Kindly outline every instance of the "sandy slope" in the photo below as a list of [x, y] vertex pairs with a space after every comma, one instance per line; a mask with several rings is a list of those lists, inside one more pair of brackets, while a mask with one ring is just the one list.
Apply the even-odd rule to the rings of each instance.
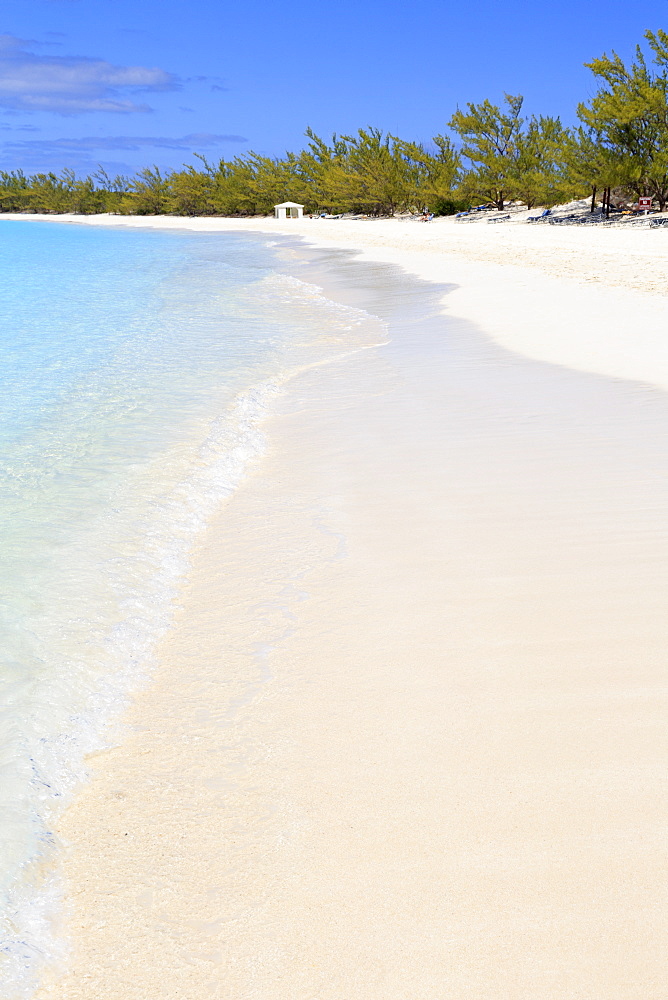
[[[616, 284], [617, 274], [641, 283], [643, 259], [660, 285], [662, 233], [492, 231], [391, 223], [305, 222], [287, 227], [325, 245], [331, 238], [379, 262], [368, 273], [416, 311], [387, 346], [303, 375], [289, 385], [267, 430], [270, 451], [224, 508], [199, 547], [176, 626], [161, 648], [161, 669], [129, 713], [127, 741], [92, 761], [92, 780], [61, 824], [68, 849], [70, 965], [39, 1000], [152, 1000], [156, 998], [286, 1000], [660, 1000], [665, 994], [665, 667], [668, 546], [665, 443], [668, 421], [668, 372], [661, 328], [665, 299]], [[421, 319], [422, 291], [381, 263], [399, 261], [411, 272], [460, 286], [444, 298], [451, 325]], [[579, 269], [585, 261], [611, 284], [588, 288]], [[192, 226], [238, 228], [215, 219]]]

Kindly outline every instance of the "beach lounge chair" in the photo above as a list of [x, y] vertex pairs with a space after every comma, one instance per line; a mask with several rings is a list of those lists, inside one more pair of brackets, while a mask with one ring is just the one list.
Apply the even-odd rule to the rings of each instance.
[[528, 217], [527, 222], [534, 222], [539, 221], [548, 217], [551, 213], [551, 209], [545, 209], [542, 213], [536, 216], [532, 216]]
[[552, 225], [571, 224], [577, 221], [578, 217], [574, 214], [570, 214], [563, 216], [549, 217], [547, 221]]

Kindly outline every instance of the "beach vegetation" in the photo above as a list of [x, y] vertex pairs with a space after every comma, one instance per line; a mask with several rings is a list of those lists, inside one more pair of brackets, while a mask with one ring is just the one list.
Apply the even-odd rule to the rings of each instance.
[[523, 124], [521, 114], [524, 97], [505, 94], [505, 107], [493, 105], [488, 99], [479, 104], [468, 104], [465, 111], [458, 109], [450, 119], [449, 126], [459, 137], [462, 143], [461, 155], [471, 166], [463, 177], [462, 190], [473, 197], [491, 202], [502, 212], [508, 198], [513, 196], [513, 186], [517, 175], [520, 147], [519, 142]]
[[173, 172], [168, 179], [168, 194], [171, 210], [176, 214], [186, 216], [202, 216], [216, 214], [214, 195], [214, 180], [209, 172], [200, 170], [192, 165], [186, 165], [182, 170]]
[[514, 166], [510, 179], [510, 187], [513, 197], [530, 208], [539, 205], [551, 207], [564, 201], [577, 192], [573, 187], [568, 170], [568, 151], [570, 143], [570, 133], [557, 118], [546, 116], [533, 116], [515, 139], [516, 152]]
[[167, 172], [156, 166], [142, 168], [134, 177], [119, 175], [111, 178], [101, 166], [91, 176], [79, 177], [70, 169], [29, 175], [19, 168], [0, 172], [0, 212], [162, 214], [185, 216], [252, 216], [270, 214], [276, 203], [298, 200], [307, 214], [385, 216], [403, 213], [451, 214], [481, 202], [503, 211], [510, 202], [548, 207], [577, 198], [590, 197], [592, 213], [600, 202], [605, 211], [649, 194], [663, 211], [668, 204], [668, 32], [645, 32], [646, 53], [638, 46], [630, 63], [613, 52], [588, 62], [597, 84], [593, 98], [578, 106], [579, 125], [569, 129], [556, 117], [526, 114], [523, 96], [506, 94], [500, 103], [487, 99], [455, 109], [445, 129], [427, 141], [399, 137], [369, 125], [352, 133], [324, 138], [308, 127], [304, 149], [274, 158], [252, 151], [213, 163], [195, 153], [195, 162]]
[[668, 33], [647, 31], [644, 36], [653, 55], [651, 66], [639, 45], [636, 49], [635, 60], [628, 65], [615, 53], [604, 55], [588, 64], [597, 81], [598, 90], [589, 103], [579, 105], [578, 114], [589, 133], [605, 151], [608, 172], [617, 186], [628, 189], [634, 196], [651, 195], [663, 210], [668, 200]]
[[20, 212], [25, 211], [29, 208], [31, 196], [29, 179], [22, 170], [0, 171], [0, 212]]
[[131, 180], [130, 189], [123, 200], [123, 204], [132, 205], [133, 214], [142, 215], [156, 215], [163, 214], [170, 206], [170, 180], [168, 176], [163, 174], [158, 166], [144, 168]]

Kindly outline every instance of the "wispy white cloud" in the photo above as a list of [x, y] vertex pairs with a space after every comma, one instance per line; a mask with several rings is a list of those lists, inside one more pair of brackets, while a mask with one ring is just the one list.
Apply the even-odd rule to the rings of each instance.
[[52, 151], [71, 152], [118, 151], [135, 151], [145, 148], [155, 148], [179, 150], [195, 150], [214, 147], [228, 143], [244, 143], [248, 141], [244, 136], [231, 134], [191, 133], [181, 137], [137, 136], [116, 136], [21, 140], [5, 143], [5, 151], [19, 150], [46, 152]]
[[132, 97], [141, 93], [178, 90], [180, 85], [178, 78], [162, 69], [140, 66], [116, 66], [104, 60], [85, 57], [45, 55], [31, 51], [31, 44], [10, 35], [0, 35], [0, 106], [15, 111], [45, 111], [65, 115], [75, 115], [91, 112], [131, 113], [151, 111], [147, 104], [136, 102]]
[[13, 132], [18, 131], [37, 132], [40, 131], [37, 126], [24, 124], [15, 126], [4, 123], [0, 126], [0, 130], [5, 131], [9, 131]]

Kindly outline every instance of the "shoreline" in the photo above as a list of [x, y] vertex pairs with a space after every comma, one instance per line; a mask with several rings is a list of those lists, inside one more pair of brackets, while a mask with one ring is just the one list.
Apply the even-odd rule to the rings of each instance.
[[[360, 279], [397, 302], [390, 343], [293, 379], [268, 426], [269, 451], [226, 504], [199, 545], [175, 627], [160, 649], [161, 668], [128, 712], [128, 740], [91, 761], [92, 778], [62, 820], [69, 888], [67, 927], [76, 947], [68, 971], [38, 993], [39, 1000], [145, 1000], [151, 998], [294, 1000], [413, 1000], [438, 1000], [444, 994], [498, 1000], [535, 996], [661, 1000], [666, 970], [656, 912], [661, 896], [661, 652], [667, 641], [661, 444], [668, 426], [668, 402], [661, 391], [623, 381], [634, 378], [666, 388], [656, 337], [648, 375], [628, 355], [633, 336], [640, 292], [616, 301], [617, 336], [628, 352], [615, 356], [606, 335], [600, 289], [577, 292], [572, 279], [549, 277], [563, 307], [547, 329], [535, 330], [547, 286], [526, 267], [476, 261], [454, 262], [452, 251], [411, 257], [406, 246], [347, 245], [340, 234], [335, 246], [356, 252]], [[396, 263], [427, 281], [460, 285], [443, 300], [393, 269]], [[499, 346], [513, 321], [532, 342], [513, 355]], [[572, 315], [578, 340], [550, 342]], [[518, 313], [518, 271], [529, 289]], [[578, 343], [594, 327], [585, 353]]]
[[456, 224], [450, 217], [424, 224], [392, 220], [356, 221], [309, 219], [280, 222], [270, 218], [245, 220], [217, 218], [94, 216], [49, 216], [5, 214], [0, 220], [14, 220], [214, 233], [254, 233], [293, 236], [311, 246], [352, 250], [360, 261], [391, 263], [422, 280], [451, 286], [441, 303], [445, 314], [472, 322], [503, 347], [534, 359], [615, 378], [623, 378], [668, 389], [668, 255], [668, 237], [662, 228], [623, 230], [519, 225]]

